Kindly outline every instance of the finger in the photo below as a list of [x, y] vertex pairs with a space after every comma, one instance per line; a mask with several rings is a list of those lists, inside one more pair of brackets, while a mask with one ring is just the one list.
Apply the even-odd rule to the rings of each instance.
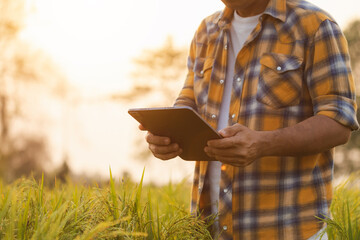
[[246, 129], [246, 127], [240, 124], [237, 123], [233, 125], [225, 128], [219, 131], [219, 134], [226, 138], [229, 137], [236, 135], [237, 133], [245, 129]]
[[215, 156], [211, 151], [207, 149], [207, 146], [206, 148], [205, 146], [204, 151], [209, 157], [214, 158], [215, 158]]
[[165, 146], [152, 144], [149, 144], [149, 149], [155, 154], [168, 154], [176, 152], [178, 152], [180, 148], [179, 148], [178, 144], [174, 144], [176, 143]]
[[146, 131], [146, 128], [141, 124], [139, 124], [138, 128], [142, 131]]
[[207, 144], [209, 147], [216, 148], [230, 148], [235, 147], [236, 143], [234, 137], [227, 137], [227, 138], [212, 140], [208, 141]]
[[221, 148], [205, 147], [204, 151], [209, 153], [213, 155], [227, 157], [242, 157], [237, 153], [235, 148], [224, 148], [226, 149]]
[[169, 160], [178, 156], [182, 153], [182, 149], [179, 149], [178, 151], [170, 153], [164, 154], [154, 154], [154, 156], [162, 160]]
[[170, 138], [166, 137], [158, 136], [153, 134], [149, 132], [148, 133], [146, 136], [146, 141], [150, 144], [166, 146], [170, 144], [171, 142]]

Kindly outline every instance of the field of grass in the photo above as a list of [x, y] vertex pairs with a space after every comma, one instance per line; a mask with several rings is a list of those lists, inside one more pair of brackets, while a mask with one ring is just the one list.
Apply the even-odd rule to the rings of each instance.
[[111, 176], [109, 184], [100, 187], [95, 184], [91, 186], [77, 185], [70, 182], [66, 184], [57, 184], [51, 189], [44, 186], [43, 181], [38, 182], [27, 179], [21, 179], [9, 185], [0, 183], [0, 239], [32, 239], [36, 240], [43, 239], [76, 239], [80, 240], [91, 239], [201, 239], [211, 239], [205, 223], [189, 215], [188, 207], [190, 187], [188, 183], [169, 184], [162, 187], [143, 186], [142, 181], [138, 184], [127, 181], [114, 181]]
[[[0, 182], [0, 239], [83, 239], [155, 239], [159, 240], [178, 239], [211, 239], [206, 223], [189, 215], [189, 198], [190, 188], [189, 183], [185, 182], [158, 187], [143, 185], [141, 180], [139, 184], [124, 180], [114, 181], [111, 176], [110, 182], [104, 186], [76, 184], [69, 182], [65, 184], [55, 183], [55, 187], [49, 188], [44, 186], [44, 182], [26, 179], [21, 179], [9, 185]], [[336, 188], [334, 199], [331, 209], [333, 218], [323, 220], [328, 223], [327, 231], [330, 239], [360, 239], [360, 177], [353, 175], [348, 180]]]
[[326, 231], [329, 237], [329, 240], [360, 240], [360, 172], [352, 174], [347, 180], [340, 184], [335, 188], [333, 201], [330, 208], [332, 216], [332, 219], [322, 219], [327, 223], [327, 227]]

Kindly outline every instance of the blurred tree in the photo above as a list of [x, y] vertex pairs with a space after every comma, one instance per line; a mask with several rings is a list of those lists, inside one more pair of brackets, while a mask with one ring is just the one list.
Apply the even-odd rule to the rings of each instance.
[[70, 177], [71, 172], [70, 170], [69, 163], [68, 165], [69, 160], [68, 156], [64, 156], [63, 162], [61, 166], [57, 169], [55, 173], [56, 179], [60, 180], [61, 182], [65, 183], [68, 177]]
[[65, 83], [65, 79], [52, 62], [50, 58], [40, 51], [34, 50], [28, 45], [20, 40], [18, 36], [23, 27], [28, 8], [31, 2], [24, 0], [1, 0], [0, 3], [0, 176], [2, 176], [7, 180], [11, 180], [22, 175], [26, 175], [33, 171], [43, 171], [43, 163], [49, 160], [44, 137], [39, 134], [32, 133], [27, 135], [20, 132], [17, 123], [19, 118], [28, 121], [25, 111], [24, 106], [29, 104], [34, 96], [40, 93], [29, 90], [35, 85], [44, 86], [60, 96], [66, 91]]
[[46, 143], [42, 137], [36, 136], [24, 136], [21, 138], [16, 138], [16, 140], [10, 144], [8, 144], [9, 148], [7, 152], [3, 152], [2, 157], [0, 161], [0, 175], [3, 179], [7, 181], [11, 181], [17, 179], [18, 177], [31, 175], [37, 179], [41, 178], [42, 172], [44, 172], [44, 162], [49, 161], [50, 159], [47, 151], [46, 150]]
[[143, 99], [149, 99], [149, 94], [156, 95], [157, 97], [152, 105], [171, 106], [174, 102], [177, 95], [184, 80], [186, 72], [186, 66], [187, 48], [176, 47], [171, 36], [168, 36], [162, 47], [155, 49], [147, 49], [143, 51], [141, 55], [134, 59], [135, 69], [132, 73], [131, 76], [133, 80], [133, 85], [131, 90], [127, 93], [116, 94], [112, 96], [113, 99], [118, 100], [132, 102]]

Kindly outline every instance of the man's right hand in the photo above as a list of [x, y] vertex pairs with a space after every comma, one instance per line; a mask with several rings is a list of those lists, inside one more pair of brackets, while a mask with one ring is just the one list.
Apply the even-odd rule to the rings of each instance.
[[[155, 135], [148, 131], [148, 133], [147, 134], [145, 138], [149, 145], [150, 150], [156, 158], [158, 158], [162, 160], [168, 160], [174, 158], [178, 156], [182, 153], [182, 150], [177, 143], [171, 143], [171, 142], [170, 138]], [[147, 131], [142, 125], [139, 125], [139, 129], [143, 131]]]

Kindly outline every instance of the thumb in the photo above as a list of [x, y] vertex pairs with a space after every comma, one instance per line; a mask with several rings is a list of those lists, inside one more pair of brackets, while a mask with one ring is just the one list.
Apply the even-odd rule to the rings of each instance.
[[245, 128], [246, 127], [240, 124], [237, 123], [233, 125], [225, 128], [219, 131], [219, 134], [224, 137], [230, 137], [234, 136], [239, 132], [243, 131]]

